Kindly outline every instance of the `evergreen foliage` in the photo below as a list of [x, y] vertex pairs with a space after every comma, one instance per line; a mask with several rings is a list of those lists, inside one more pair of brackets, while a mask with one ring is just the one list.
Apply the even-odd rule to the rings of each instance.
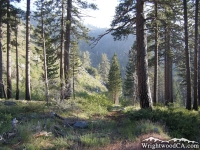
[[90, 55], [89, 51], [86, 51], [82, 53], [82, 66], [85, 68], [87, 68], [91, 66], [91, 62]]
[[115, 40], [119, 40], [124, 39], [128, 37], [128, 35], [135, 34], [135, 27], [136, 16], [135, 18], [136, 12], [136, 0], [121, 0], [118, 6], [116, 7], [115, 11], [115, 15], [113, 20], [111, 24], [111, 26], [113, 29], [112, 35], [113, 35]]
[[[37, 5], [37, 10], [38, 11], [34, 12], [34, 19], [38, 22], [36, 27], [34, 31], [34, 33], [36, 37], [36, 42], [38, 46], [39, 47], [35, 47], [36, 51], [40, 54], [41, 59], [43, 60], [42, 52], [40, 48], [42, 45], [42, 37], [41, 33], [42, 29], [41, 15], [42, 15], [40, 10], [43, 9], [43, 11], [42, 12], [45, 20], [44, 21], [44, 33], [46, 46], [47, 68], [47, 75], [48, 79], [54, 79], [58, 77], [58, 68], [59, 70], [58, 61], [57, 63], [58, 56], [56, 50], [57, 50], [55, 46], [53, 45], [57, 44], [55, 42], [56, 40], [54, 34], [51, 30], [54, 26], [54, 20], [50, 17], [53, 17], [50, 15], [53, 2], [41, 2], [41, 0], [39, 0], [35, 2], [36, 7]], [[44, 76], [43, 74], [42, 76]]]
[[98, 72], [97, 69], [91, 66], [91, 67], [86, 68], [87, 72], [91, 75], [96, 78], [98, 76]]
[[72, 41], [72, 45], [70, 51], [70, 77], [71, 77], [77, 74], [78, 73], [80, 68], [82, 64], [80, 58], [80, 54], [78, 46], [78, 43], [76, 41]]
[[128, 58], [129, 56], [129, 60], [126, 67], [126, 72], [124, 82], [124, 87], [123, 92], [124, 90], [124, 95], [130, 97], [128, 98], [133, 98], [133, 96], [136, 91], [134, 91], [135, 86], [136, 82], [135, 84], [136, 80], [135, 82], [136, 74], [136, 55], [135, 46], [133, 46], [129, 51]]
[[46, 37], [46, 46], [47, 50], [46, 48], [47, 58], [47, 75], [48, 79], [56, 79], [58, 76], [58, 70], [59, 68], [58, 63], [57, 59], [58, 61], [58, 56], [56, 52], [56, 48], [53, 44], [53, 39], [51, 39], [47, 34]]
[[98, 73], [100, 74], [101, 78], [102, 81], [106, 84], [108, 81], [108, 76], [110, 68], [110, 63], [108, 58], [106, 54], [104, 52], [101, 57], [101, 61], [99, 65], [98, 66]]
[[122, 83], [121, 76], [120, 67], [116, 53], [115, 53], [112, 58], [112, 61], [110, 65], [110, 69], [108, 77], [108, 89], [113, 99], [113, 101], [115, 104], [119, 104], [119, 98], [118, 100], [120, 93], [121, 95], [122, 87]]

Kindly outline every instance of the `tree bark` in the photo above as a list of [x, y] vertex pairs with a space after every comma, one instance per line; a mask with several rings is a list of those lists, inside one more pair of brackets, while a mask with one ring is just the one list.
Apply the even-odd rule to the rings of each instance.
[[199, 43], [198, 50], [198, 106], [200, 106], [200, 34], [198, 34], [198, 45]]
[[168, 25], [166, 25], [165, 30], [165, 105], [168, 105], [169, 101], [171, 103], [173, 103], [173, 83], [172, 79], [173, 81], [172, 74], [172, 53], [170, 49], [170, 29]]
[[27, 0], [27, 5], [26, 20], [26, 73], [25, 77], [26, 75], [25, 87], [26, 91], [25, 92], [25, 99], [27, 100], [31, 100], [30, 85], [30, 0]]
[[[3, 98], [3, 61], [2, 58], [3, 60], [2, 55], [2, 12], [0, 9], [0, 98]], [[2, 8], [2, 0], [0, 3], [0, 8]]]
[[72, 8], [72, 0], [68, 0], [67, 7], [67, 14], [66, 31], [66, 39], [65, 43], [64, 60], [64, 64], [65, 80], [65, 99], [69, 99], [71, 95], [71, 90], [70, 79], [69, 75], [70, 77], [70, 56], [69, 58], [70, 50], [70, 43], [71, 27], [71, 22], [72, 18], [71, 14]]
[[194, 50], [194, 86], [193, 88], [194, 92], [194, 96], [193, 109], [198, 110], [198, 98], [197, 91], [198, 93], [197, 87], [198, 89], [197, 84], [198, 84], [197, 77], [197, 73], [198, 69], [197, 62], [198, 52], [197, 54], [198, 48], [198, 10], [199, 0], [196, 0], [195, 17], [195, 43], [194, 47], [195, 45]]
[[10, 17], [10, 0], [7, 0], [7, 97], [8, 99], [12, 98], [12, 87], [11, 72], [11, 32]]
[[183, 0], [184, 12], [184, 22], [185, 38], [185, 49], [186, 65], [186, 75], [187, 91], [187, 96], [186, 109], [191, 110], [191, 85], [190, 70], [190, 54], [188, 48], [188, 24], [187, 9], [187, 0]]
[[169, 85], [169, 81], [168, 83], [169, 80], [168, 73], [169, 68], [168, 70], [168, 62], [167, 47], [167, 26], [165, 26], [165, 74], [164, 72], [165, 78], [165, 105], [168, 105], [169, 101], [169, 87], [168, 89]]
[[61, 102], [64, 98], [64, 84], [63, 71], [64, 73], [63, 64], [63, 58], [64, 44], [64, 39], [65, 41], [64, 36], [64, 0], [62, 0], [62, 9], [61, 24], [61, 42], [60, 57], [60, 75], [61, 89]]
[[140, 107], [143, 108], [152, 108], [152, 100], [150, 90], [148, 72], [148, 66], [147, 47], [147, 40], [145, 30], [145, 2], [143, 1], [137, 1], [137, 5], [136, 23], [136, 32], [137, 50], [137, 65], [138, 83], [138, 93], [140, 100]]
[[15, 28], [15, 32], [16, 44], [15, 42], [16, 46], [15, 44], [16, 48], [16, 100], [19, 100], [19, 72], [18, 57], [18, 28], [17, 15], [15, 18], [16, 27]]
[[169, 82], [169, 88], [168, 86], [169, 92], [169, 102], [172, 103], [173, 103], [173, 84], [172, 69], [172, 62], [173, 62], [172, 60], [173, 58], [170, 44], [171, 38], [170, 39], [171, 34], [169, 26], [168, 25], [167, 34], [167, 50], [168, 62], [167, 66], [168, 64], [168, 70], [169, 68], [168, 73], [168, 79], [170, 79], [166, 82]]
[[116, 93], [115, 100], [115, 105], [119, 105], [119, 97]]
[[157, 6], [157, 2], [155, 2], [155, 16], [156, 20], [155, 25], [155, 55], [154, 70], [154, 95], [153, 102], [155, 106], [157, 102], [158, 104], [158, 31], [157, 16], [157, 9], [158, 11]]

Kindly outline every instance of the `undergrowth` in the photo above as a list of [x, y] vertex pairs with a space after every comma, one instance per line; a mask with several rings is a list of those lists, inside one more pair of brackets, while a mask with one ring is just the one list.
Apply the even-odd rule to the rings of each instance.
[[[12, 127], [11, 122], [14, 117], [18, 120], [17, 127], [17, 133], [15, 137], [8, 139], [7, 143], [0, 143], [0, 149], [16, 150], [14, 149], [41, 150], [46, 149], [50, 150], [61, 149], [98, 149], [113, 143], [124, 141], [134, 142], [144, 135], [157, 134], [164, 139], [177, 138], [185, 138], [199, 142], [200, 131], [198, 127], [200, 127], [200, 112], [189, 111], [184, 108], [166, 107], [156, 107], [152, 110], [140, 109], [137, 106], [124, 108], [120, 106], [113, 106], [112, 103], [105, 94], [101, 94], [95, 93], [89, 94], [85, 92], [78, 92], [74, 100], [73, 98], [67, 101], [61, 102], [51, 101], [49, 110], [44, 102], [24, 101], [12, 101], [10, 106], [5, 105], [5, 101], [0, 101], [0, 135], [6, 132], [12, 132]], [[88, 123], [88, 128], [84, 129], [78, 129], [67, 125], [63, 126], [63, 120], [51, 116], [52, 111], [65, 118], [69, 118], [71, 117], [76, 120], [82, 120]], [[36, 138], [33, 136], [40, 131], [45, 131], [52, 134], [48, 136], [44, 136]], [[60, 134], [55, 134], [55, 127], [59, 129]]]
[[166, 132], [170, 135], [168, 136], [179, 138], [186, 138], [192, 140], [196, 140], [194, 141], [200, 142], [200, 136], [199, 138], [200, 132], [200, 128], [199, 130], [200, 124], [200, 119], [199, 112], [186, 110], [185, 108], [177, 108], [169, 107], [171, 108], [163, 107], [155, 107], [152, 111], [147, 109], [134, 110], [130, 111], [127, 112], [131, 120], [137, 121], [142, 120], [150, 120], [153, 122], [159, 122], [164, 125], [166, 126]]

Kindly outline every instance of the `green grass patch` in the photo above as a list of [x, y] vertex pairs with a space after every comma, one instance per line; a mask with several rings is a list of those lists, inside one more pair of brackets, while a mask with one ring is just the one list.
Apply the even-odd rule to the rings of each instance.
[[100, 134], [96, 134], [90, 133], [92, 134], [87, 134], [80, 137], [81, 143], [84, 145], [88, 147], [96, 147], [103, 146], [109, 143], [110, 143], [110, 139], [109, 136], [105, 135], [107, 134], [102, 134], [98, 133]]

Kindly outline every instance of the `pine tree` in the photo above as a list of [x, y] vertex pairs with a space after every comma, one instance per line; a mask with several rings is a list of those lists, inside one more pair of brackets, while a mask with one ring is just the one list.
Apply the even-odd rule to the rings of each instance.
[[183, 106], [183, 100], [180, 90], [180, 85], [177, 80], [177, 76], [174, 80], [175, 80], [173, 83], [173, 87], [174, 91], [173, 89], [174, 93], [172, 94], [174, 94], [174, 98], [175, 102], [178, 107]]
[[75, 75], [78, 74], [79, 70], [79, 69], [81, 66], [80, 53], [79, 55], [78, 43], [76, 41], [72, 41], [72, 45], [70, 53], [70, 69], [69, 78], [71, 78], [72, 76], [73, 81], [72, 83], [73, 97], [75, 100]]
[[[155, 105], [158, 101], [158, 44], [159, 46], [158, 41], [158, 22], [156, 19], [155, 24], [155, 51], [154, 49], [155, 54], [154, 69], [154, 93], [153, 102]], [[158, 7], [157, 0], [154, 4], [155, 6], [154, 10], [155, 8], [155, 17], [157, 20], [158, 16]]]
[[110, 63], [108, 58], [106, 54], [104, 52], [101, 57], [101, 61], [99, 65], [98, 66], [98, 73], [100, 74], [102, 81], [106, 84], [108, 81], [108, 76], [110, 68]]
[[108, 77], [108, 89], [112, 97], [114, 104], [119, 104], [119, 95], [121, 94], [122, 88], [122, 83], [121, 76], [120, 67], [116, 53], [115, 53], [113, 57], [112, 56], [112, 61], [110, 67], [110, 69]]
[[190, 72], [190, 57], [188, 45], [188, 21], [187, 6], [187, 0], [183, 0], [184, 12], [184, 22], [185, 38], [185, 49], [186, 65], [186, 74], [187, 90], [187, 98], [186, 109], [190, 110], [191, 108], [191, 79], [190, 75], [191, 77]]
[[46, 50], [47, 56], [47, 75], [48, 79], [54, 80], [55, 79], [58, 77], [58, 73], [59, 67], [58, 62], [55, 60], [58, 60], [58, 57], [56, 53], [56, 49], [53, 44], [53, 40], [48, 34], [48, 32], [45, 37], [46, 41], [46, 45], [47, 51]]
[[7, 96], [8, 100], [10, 98], [12, 98], [12, 87], [11, 72], [11, 22], [10, 7], [10, 0], [8, 0], [7, 3]]
[[[198, 57], [197, 59], [198, 55], [198, 30], [199, 28], [198, 27], [199, 23], [198, 25], [198, 13], [199, 13], [198, 11], [199, 7], [198, 9], [199, 5], [199, 0], [196, 0], [195, 13], [195, 40], [194, 55], [194, 84], [193, 88], [194, 92], [194, 96], [193, 109], [197, 110], [198, 111], [198, 89], [199, 87], [198, 86], [197, 78], [198, 80]], [[200, 95], [200, 93], [200, 90], [199, 92]], [[199, 85], [200, 87], [200, 83]]]
[[135, 89], [136, 83], [135, 84], [136, 80], [135, 82], [136, 74], [136, 57], [135, 44], [131, 49], [130, 51], [129, 49], [129, 53], [128, 58], [129, 56], [128, 62], [126, 68], [126, 72], [124, 82], [124, 95], [132, 99], [133, 105], [136, 97], [134, 96], [137, 95], [135, 90], [137, 89]]
[[73, 34], [74, 39], [79, 40], [79, 39], [83, 39], [88, 40], [89, 38], [87, 34], [88, 33], [88, 29], [82, 25], [81, 21], [80, 21], [82, 17], [81, 16], [81, 10], [89, 8], [94, 10], [97, 9], [96, 5], [92, 4], [94, 3], [89, 4], [87, 1], [77, 0], [78, 1], [67, 0], [67, 14], [66, 18], [65, 39], [66, 37], [65, 42], [64, 61], [64, 65], [65, 83], [65, 94], [64, 98], [67, 99], [71, 98], [70, 97], [70, 91], [71, 87], [69, 79], [70, 65], [70, 56], [69, 58], [70, 48], [71, 37]]
[[[54, 45], [56, 44], [57, 40], [54, 34], [51, 30], [54, 30], [51, 28], [54, 28], [55, 24], [54, 20], [52, 20], [51, 7], [52, 9], [53, 2], [47, 2], [39, 0], [40, 1], [36, 1], [35, 4], [37, 7], [38, 11], [34, 12], [34, 19], [38, 22], [36, 27], [34, 31], [34, 33], [37, 38], [36, 42], [38, 46], [42, 46], [43, 45], [42, 35], [42, 20], [41, 18], [43, 14], [44, 18], [43, 16], [44, 31], [44, 35], [46, 51], [46, 55], [47, 71], [47, 78], [52, 80], [58, 77], [58, 71], [59, 67], [57, 61], [56, 61], [58, 58], [56, 51], [57, 48]], [[42, 54], [40, 49], [37, 47], [35, 47], [36, 51], [41, 55], [42, 60], [44, 60], [43, 54]], [[41, 13], [41, 9], [43, 10]]]
[[12, 12], [12, 14], [14, 18], [14, 19], [11, 25], [12, 26], [12, 30], [14, 30], [15, 36], [15, 38], [11, 41], [11, 45], [15, 47], [16, 53], [16, 94], [15, 99], [18, 100], [19, 100], [19, 58], [18, 51], [18, 47], [20, 44], [18, 42], [18, 27], [20, 23], [20, 15], [19, 17], [20, 13], [22, 15], [25, 13], [22, 10], [18, 9], [14, 9]]
[[137, 52], [137, 65], [138, 83], [138, 92], [140, 100], [140, 107], [143, 108], [152, 108], [152, 99], [150, 91], [149, 79], [148, 72], [148, 67], [147, 48], [147, 43], [146, 34], [145, 27], [146, 29], [145, 16], [145, 12], [146, 6], [144, 1], [137, 1], [136, 8], [136, 36], [137, 42], [136, 46]]
[[45, 22], [46, 12], [44, 7], [45, 1], [43, 0], [39, 0], [37, 1], [36, 1], [38, 12], [35, 12], [35, 16], [39, 21], [38, 30], [36, 31], [40, 31], [37, 34], [39, 38], [39, 41], [42, 47], [43, 55], [43, 68], [44, 72], [43, 77], [44, 75], [45, 88], [46, 98], [47, 104], [49, 101], [49, 87], [47, 73], [47, 59], [46, 46], [45, 29], [46, 29]]
[[[7, 60], [7, 84], [8, 96], [10, 99], [12, 95], [12, 91], [11, 74], [11, 56], [10, 45], [12, 44], [11, 39], [11, 26], [16, 23], [15, 22], [13, 18], [13, 16], [16, 16], [16, 14], [20, 14], [22, 12], [20, 12], [21, 10], [20, 9], [16, 9], [15, 7], [11, 5], [9, 0], [1, 0], [0, 3], [0, 98], [2, 98], [4, 92], [4, 97], [7, 98], [7, 97], [4, 86], [3, 81], [3, 53], [2, 49], [3, 49], [2, 39], [3, 35], [2, 28], [3, 23], [7, 24]], [[19, 0], [14, 0], [17, 2], [19, 2]]]
[[27, 4], [26, 17], [26, 64], [25, 79], [26, 77], [25, 82], [25, 99], [27, 100], [31, 100], [31, 95], [30, 80], [30, 0], [27, 0]]
[[91, 62], [90, 55], [89, 51], [85, 51], [84, 53], [83, 51], [82, 58], [82, 66], [85, 68], [87, 68], [91, 66]]
[[0, 3], [0, 98], [3, 98], [3, 91], [4, 87], [3, 82], [3, 52], [2, 47], [3, 49], [2, 38], [3, 37], [2, 34], [3, 34], [2, 30], [3, 18], [5, 15], [5, 6], [6, 0], [1, 0]]
[[72, 41], [71, 43], [72, 45], [70, 51], [70, 63], [71, 61], [70, 66], [70, 77], [72, 77], [76, 75], [76, 73], [77, 75], [82, 64], [80, 59], [80, 55], [77, 41]]
[[167, 0], [163, 0], [162, 2], [155, 1], [154, 3], [155, 3], [150, 10], [150, 11], [147, 16], [147, 18], [156, 18], [152, 20], [151, 19], [147, 21], [148, 33], [148, 51], [149, 53], [153, 51], [154, 51], [155, 56], [151, 58], [150, 62], [151, 61], [154, 62], [154, 105], [157, 101], [157, 85], [159, 84], [156, 85], [158, 77], [158, 61], [164, 59], [165, 77], [164, 76], [165, 82], [165, 104], [168, 104], [168, 102], [173, 102], [173, 83], [172, 68], [174, 61], [176, 57], [180, 57], [180, 54], [176, 56], [175, 55], [175, 54], [181, 46], [181, 42], [177, 42], [182, 40], [182, 34], [181, 36], [182, 28], [179, 23], [177, 24], [173, 23], [177, 20], [182, 20], [179, 18], [181, 14], [182, 15], [179, 8], [177, 7], [180, 7], [180, 0], [174, 0], [175, 5], [171, 6], [170, 5], [171, 1]]
[[130, 35], [135, 33], [136, 30], [136, 35], [137, 49], [137, 63], [138, 85], [138, 93], [140, 100], [140, 104], [141, 108], [152, 108], [152, 100], [150, 90], [148, 71], [148, 67], [147, 48], [146, 27], [146, 15], [145, 9], [146, 9], [145, 5], [146, 3], [145, 1], [123, 0], [122, 0], [116, 8], [116, 13], [111, 25], [111, 28], [106, 31], [107, 32], [100, 36], [99, 37], [96, 41], [98, 41], [102, 36], [111, 32], [114, 37], [115, 40], [121, 40], [122, 38], [126, 38]]

